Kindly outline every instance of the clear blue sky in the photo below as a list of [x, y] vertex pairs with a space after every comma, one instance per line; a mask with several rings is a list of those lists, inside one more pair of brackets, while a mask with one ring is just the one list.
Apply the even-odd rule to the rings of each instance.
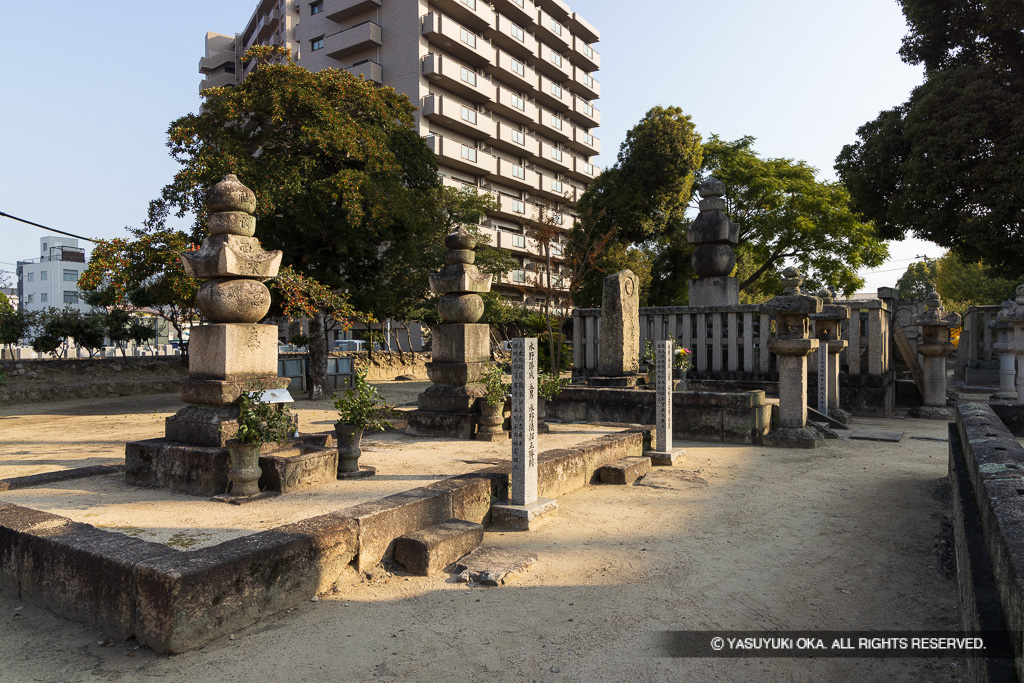
[[[715, 133], [730, 139], [752, 134], [762, 155], [806, 160], [831, 179], [833, 161], [843, 145], [855, 140], [856, 127], [902, 101], [921, 80], [920, 70], [903, 64], [896, 54], [906, 28], [896, 0], [720, 0], [714, 3], [682, 0], [569, 0], [569, 5], [601, 30], [602, 98], [598, 103], [604, 124], [597, 132], [605, 150], [597, 165], [611, 165], [626, 132], [652, 105], [678, 106], [691, 115], [703, 136]], [[240, 32], [255, 7], [255, 0], [175, 0], [171, 2], [108, 1], [101, 7], [69, 0], [48, 2], [41, 33], [13, 24], [6, 37], [7, 55], [0, 70], [0, 211], [84, 236], [110, 238], [143, 221], [148, 203], [177, 170], [165, 147], [167, 125], [172, 119], [199, 108], [197, 64], [203, 53], [205, 31]], [[41, 231], [0, 217], [0, 270], [13, 271], [13, 261], [37, 256]], [[914, 255], [941, 255], [940, 247], [914, 240], [892, 246], [892, 262], [868, 278], [867, 289], [893, 284]]]

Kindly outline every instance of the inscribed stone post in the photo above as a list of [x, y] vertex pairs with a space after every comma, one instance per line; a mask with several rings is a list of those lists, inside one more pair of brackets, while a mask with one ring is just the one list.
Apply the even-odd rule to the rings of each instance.
[[656, 342], [656, 392], [657, 428], [656, 435], [658, 451], [671, 452], [672, 446], [672, 340], [667, 340]]
[[639, 365], [639, 297], [637, 277], [628, 269], [604, 278], [603, 287], [598, 366], [598, 375], [605, 377], [620, 377], [636, 375]]
[[537, 468], [537, 372], [538, 347], [536, 338], [519, 338], [512, 341], [512, 409], [511, 414], [512, 464], [510, 479], [510, 500], [513, 505], [523, 506], [535, 503], [538, 497]]
[[828, 416], [828, 406], [829, 384], [830, 379], [829, 372], [829, 353], [825, 344], [820, 344], [817, 354], [818, 364], [817, 391], [818, 397], [818, 411], [824, 415]]

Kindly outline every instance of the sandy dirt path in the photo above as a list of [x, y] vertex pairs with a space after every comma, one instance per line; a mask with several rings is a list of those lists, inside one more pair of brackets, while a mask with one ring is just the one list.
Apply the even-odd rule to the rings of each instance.
[[[675, 468], [661, 468], [633, 487], [590, 486], [560, 499], [558, 517], [534, 533], [487, 533], [484, 544], [538, 554], [540, 563], [501, 588], [467, 587], [444, 574], [428, 578], [383, 574], [345, 579], [335, 593], [211, 643], [201, 650], [168, 658], [134, 643], [101, 643], [96, 632], [0, 594], [0, 681], [182, 680], [367, 681], [499, 680], [504, 681], [954, 681], [958, 670], [954, 659], [671, 659], [660, 656], [655, 637], [660, 630], [902, 629], [923, 630], [955, 629], [958, 621], [955, 583], [943, 573], [935, 550], [948, 509], [943, 484], [946, 468], [945, 422], [857, 419], [856, 428], [906, 430], [903, 442], [831, 441], [814, 452], [687, 443], [688, 456]], [[91, 443], [115, 443], [155, 424], [140, 399], [137, 414], [114, 417], [118, 433], [96, 433], [103, 406], [89, 406], [81, 416], [67, 415], [62, 428]], [[0, 458], [8, 455], [11, 409], [0, 412]], [[18, 448], [32, 452], [32, 437], [22, 433]], [[37, 435], [48, 449], [54, 435]]]

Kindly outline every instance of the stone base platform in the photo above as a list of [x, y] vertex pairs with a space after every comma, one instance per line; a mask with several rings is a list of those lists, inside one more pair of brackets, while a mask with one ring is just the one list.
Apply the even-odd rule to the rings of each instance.
[[517, 531], [526, 531], [537, 528], [544, 521], [557, 513], [557, 499], [538, 498], [538, 500], [527, 505], [515, 505], [508, 503], [494, 504], [491, 508], [491, 520], [493, 525]]
[[775, 447], [792, 448], [816, 448], [824, 444], [824, 439], [820, 432], [812, 428], [801, 428], [779, 427], [770, 431], [764, 438], [764, 445]]
[[922, 419], [929, 419], [951, 421], [955, 418], [955, 409], [950, 407], [936, 406], [918, 406], [908, 410], [908, 417]]
[[473, 412], [442, 412], [422, 410], [416, 410], [407, 413], [406, 434], [413, 436], [417, 436], [467, 440], [474, 439], [479, 419], [479, 413]]
[[601, 483], [613, 485], [631, 485], [638, 479], [651, 472], [652, 460], [647, 453], [643, 456], [636, 456], [625, 458], [607, 465], [599, 469], [598, 473]]
[[[197, 446], [164, 439], [151, 439], [125, 444], [125, 478], [127, 483], [140, 486], [167, 488], [180, 493], [208, 497], [224, 494], [228, 490], [230, 459], [227, 447]], [[338, 454], [331, 433], [292, 438], [287, 445], [266, 444], [259, 461], [262, 472], [259, 482], [260, 489], [285, 493], [315, 487], [336, 477]]]
[[613, 377], [605, 377], [597, 376], [588, 378], [587, 383], [593, 387], [601, 387], [632, 388], [638, 386], [641, 378], [638, 374], [633, 376]]
[[653, 450], [644, 452], [649, 457], [652, 465], [661, 467], [666, 466], [674, 466], [678, 460], [686, 456], [686, 448], [675, 448], [670, 451], [657, 451]]

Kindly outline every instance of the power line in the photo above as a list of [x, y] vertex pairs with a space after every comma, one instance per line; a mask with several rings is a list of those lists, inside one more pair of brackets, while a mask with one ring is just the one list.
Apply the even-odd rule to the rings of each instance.
[[75, 238], [91, 242], [95, 242], [95, 240], [93, 239], [77, 235], [67, 232], [59, 230], [21, 218], [0, 211], [0, 217], [5, 217], [24, 223], [49, 231]]

